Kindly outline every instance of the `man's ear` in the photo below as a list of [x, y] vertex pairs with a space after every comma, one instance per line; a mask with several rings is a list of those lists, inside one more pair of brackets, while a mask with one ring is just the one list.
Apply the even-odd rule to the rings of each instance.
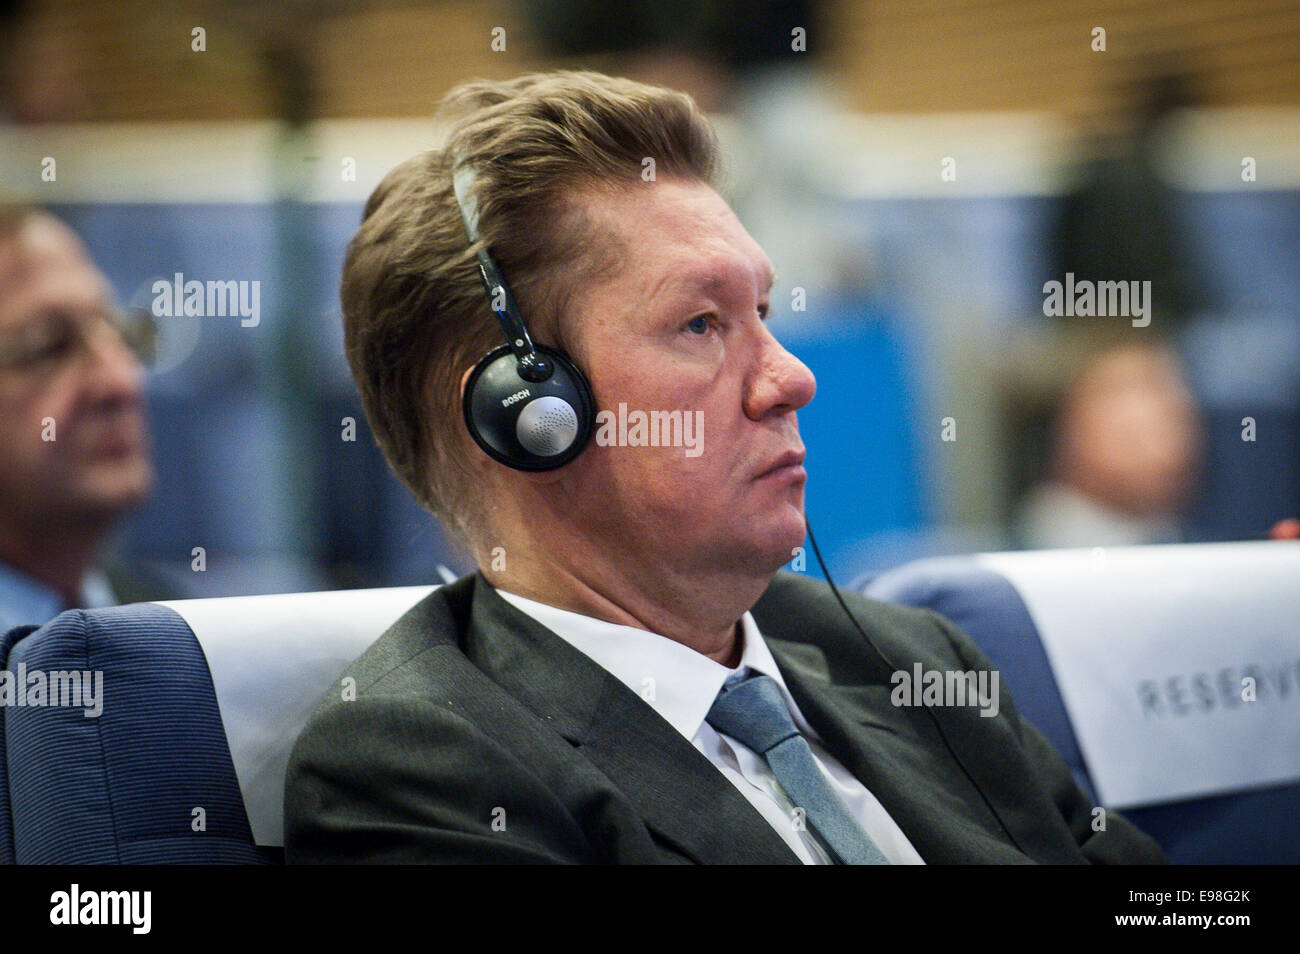
[[459, 389], [459, 402], [463, 404], [467, 382], [473, 371], [473, 365], [465, 370], [460, 380]]

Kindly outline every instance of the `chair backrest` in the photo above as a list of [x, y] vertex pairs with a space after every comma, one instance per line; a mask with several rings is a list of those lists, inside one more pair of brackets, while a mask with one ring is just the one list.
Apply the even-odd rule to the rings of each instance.
[[[1300, 863], [1300, 762], [1284, 753], [1300, 747], [1300, 721], [1294, 714], [1300, 691], [1300, 546], [1261, 542], [981, 555], [917, 561], [858, 584], [866, 596], [938, 611], [971, 635], [999, 671], [1020, 712], [1052, 742], [1086, 792], [1104, 806], [1107, 790], [1098, 773], [1109, 752], [1097, 752], [1097, 696], [1128, 716], [1131, 729], [1168, 746], [1160, 756], [1123, 769], [1126, 804], [1113, 805], [1160, 843], [1174, 863]], [[1187, 786], [1178, 797], [1133, 795], [1133, 779], [1153, 792], [1161, 789], [1175, 761], [1206, 779], [1201, 792]], [[1211, 762], [1223, 773], [1261, 771], [1255, 751], [1269, 750], [1271, 781], [1257, 786], [1211, 784]], [[1247, 674], [1259, 677], [1257, 711], [1227, 696]], [[1111, 672], [1103, 664], [1079, 666], [1079, 630], [1090, 631], [1092, 660], [1116, 656]], [[1254, 733], [1254, 743], [1235, 747], [1211, 740], [1238, 729]], [[1091, 707], [1079, 705], [1081, 678], [1094, 695]], [[1150, 663], [1140, 672], [1124, 671], [1129, 658]], [[1080, 738], [1094, 740], [1091, 765]], [[1244, 761], [1226, 747], [1249, 750]], [[1196, 749], [1203, 740], [1220, 750]]]
[[[183, 601], [66, 612], [41, 628], [14, 630], [0, 646], [0, 662], [7, 671], [46, 679], [49, 698], [37, 704], [0, 707], [0, 743], [8, 781], [0, 780], [0, 861], [27, 863], [257, 863], [277, 860], [282, 842], [282, 804], [285, 769], [290, 749], [318, 700], [351, 661], [433, 586]], [[56, 678], [66, 698], [52, 706]], [[70, 693], [72, 673], [85, 682]]]

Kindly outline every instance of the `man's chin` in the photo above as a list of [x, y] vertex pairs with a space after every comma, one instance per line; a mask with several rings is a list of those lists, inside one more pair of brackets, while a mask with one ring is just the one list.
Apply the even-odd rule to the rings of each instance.
[[151, 465], [145, 461], [130, 468], [123, 468], [110, 475], [96, 475], [69, 493], [69, 499], [65, 500], [61, 509], [78, 515], [88, 522], [110, 522], [143, 505], [152, 494], [155, 484], [155, 475]]
[[760, 539], [754, 540], [750, 548], [753, 559], [753, 565], [762, 572], [774, 574], [783, 567], [800, 557], [806, 534], [806, 524], [801, 513], [795, 519], [791, 518], [771, 527], [770, 531]]

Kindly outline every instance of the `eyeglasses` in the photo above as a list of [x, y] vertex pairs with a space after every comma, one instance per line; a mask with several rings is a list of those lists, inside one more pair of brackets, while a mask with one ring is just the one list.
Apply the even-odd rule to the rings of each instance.
[[105, 311], [81, 312], [58, 310], [45, 313], [40, 319], [13, 331], [0, 333], [0, 370], [35, 373], [52, 372], [91, 352], [96, 335], [107, 333], [115, 334], [143, 364], [153, 361], [156, 352], [157, 330], [152, 314], [144, 309], [123, 310], [110, 309]]

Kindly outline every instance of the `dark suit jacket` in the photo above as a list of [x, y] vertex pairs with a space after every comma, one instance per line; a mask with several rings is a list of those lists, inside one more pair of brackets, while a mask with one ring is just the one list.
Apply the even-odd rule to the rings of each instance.
[[[638, 695], [586, 656], [507, 602], [477, 573], [437, 590], [405, 614], [344, 675], [355, 678], [355, 699], [341, 682], [313, 715], [292, 752], [286, 786], [286, 860], [293, 862], [393, 862], [798, 863], [781, 838], [714, 766]], [[1163, 862], [1157, 843], [1115, 813], [1107, 812], [1105, 831], [1094, 831], [1092, 809], [1061, 759], [1036, 729], [1022, 721], [1004, 690], [996, 718], [983, 718], [976, 707], [933, 707], [942, 735], [924, 709], [891, 705], [891, 670], [847, 620], [825, 583], [781, 573], [752, 611], [796, 702], [831, 752], [878, 798], [927, 863]], [[856, 617], [887, 657], [900, 668], [979, 670], [992, 667], [968, 637], [934, 613], [893, 606], [845, 593]]]

